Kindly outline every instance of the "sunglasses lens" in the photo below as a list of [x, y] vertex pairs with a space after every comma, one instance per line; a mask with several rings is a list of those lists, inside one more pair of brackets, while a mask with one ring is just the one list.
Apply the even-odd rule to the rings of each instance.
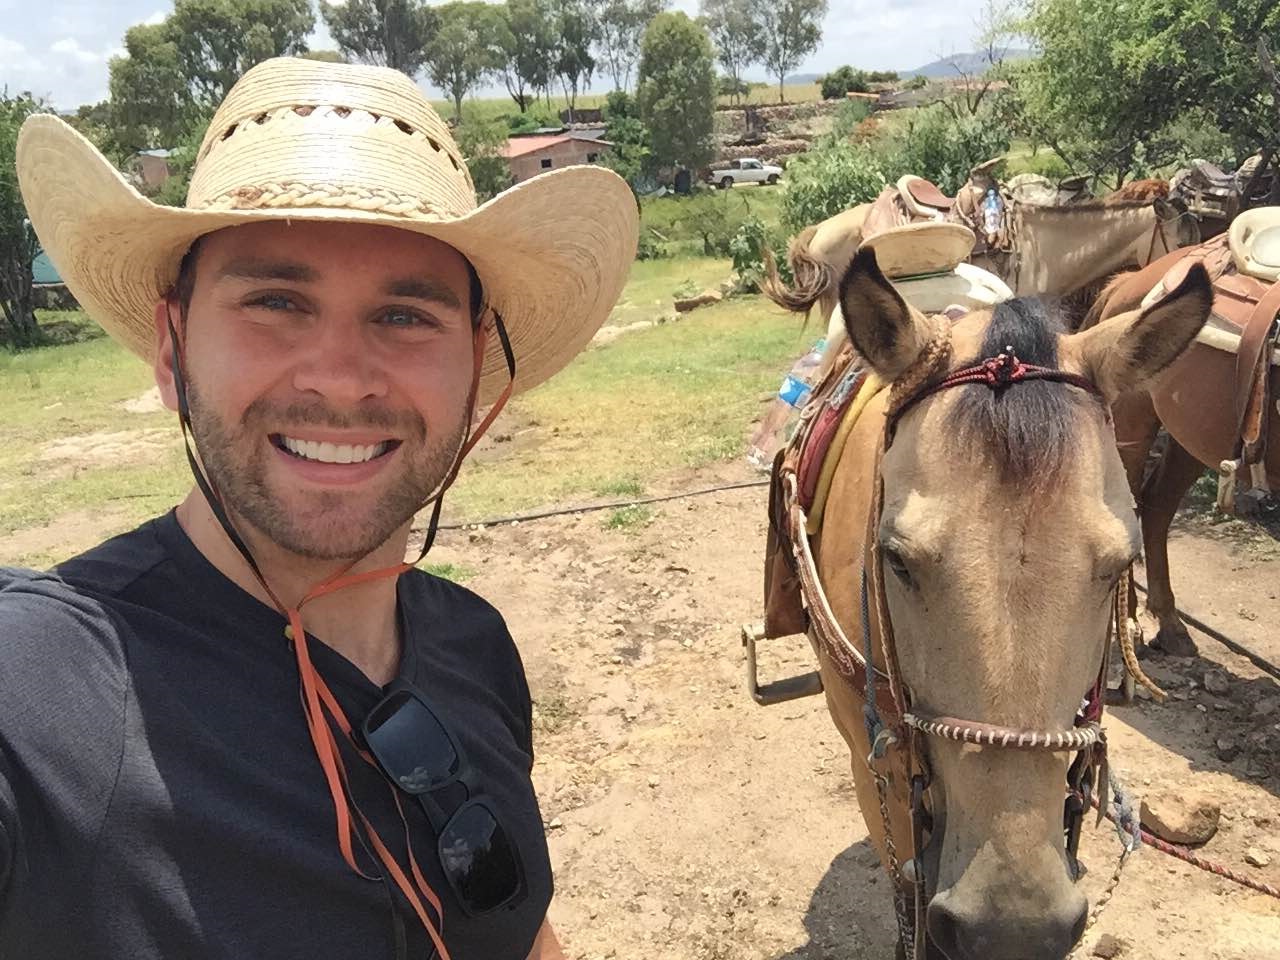
[[464, 905], [473, 913], [484, 913], [506, 904], [516, 893], [520, 885], [520, 870], [516, 856], [505, 831], [484, 803], [472, 802], [458, 811], [441, 834], [439, 845], [442, 864]]
[[414, 794], [423, 793], [449, 780], [457, 770], [458, 758], [449, 736], [431, 711], [408, 691], [399, 691], [386, 699], [371, 713], [365, 725], [366, 739], [385, 770], [404, 791]]

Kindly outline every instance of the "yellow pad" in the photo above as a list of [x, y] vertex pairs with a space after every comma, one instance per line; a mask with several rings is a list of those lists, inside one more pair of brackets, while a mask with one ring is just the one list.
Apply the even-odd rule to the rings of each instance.
[[857, 393], [848, 406], [824, 459], [815, 491], [813, 506], [807, 517], [806, 530], [809, 536], [816, 536], [821, 529], [825, 506], [836, 467], [839, 461], [851, 430], [868, 403], [886, 386], [874, 372], [869, 371], [858, 389]]

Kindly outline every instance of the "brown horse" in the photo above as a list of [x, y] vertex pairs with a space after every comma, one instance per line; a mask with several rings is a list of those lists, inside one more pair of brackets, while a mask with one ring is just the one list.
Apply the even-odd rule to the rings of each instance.
[[[1114, 589], [1141, 547], [1138, 523], [1108, 415], [1107, 402], [1150, 381], [1190, 343], [1208, 316], [1211, 294], [1203, 269], [1150, 309], [1124, 314], [1083, 333], [1066, 335], [1038, 300], [1014, 300], [964, 318], [950, 328], [908, 306], [880, 272], [871, 251], [862, 251], [844, 273], [837, 289], [852, 344], [881, 380], [895, 385], [875, 398], [856, 424], [835, 470], [822, 531], [815, 542], [818, 575], [844, 634], [863, 638], [861, 572], [882, 569], [889, 635], [874, 614], [866, 624], [878, 667], [885, 669], [888, 635], [913, 712], [1033, 730], [1070, 729], [1083, 697], [1099, 676]], [[1063, 839], [1063, 804], [1067, 757], [1062, 753], [1012, 750], [929, 739], [921, 748], [930, 778], [925, 796], [934, 826], [916, 851], [906, 799], [910, 772], [898, 752], [890, 752], [887, 816], [882, 818], [862, 700], [827, 652], [818, 654], [829, 711], [850, 748], [858, 801], [882, 860], [889, 866], [884, 822], [903, 862], [919, 854], [932, 956], [956, 960], [1062, 960], [1082, 934], [1088, 904], [1071, 880]], [[1101, 397], [1068, 382], [1024, 382], [997, 389], [974, 383], [926, 396], [897, 421], [890, 447], [883, 449], [887, 407], [909, 389], [1010, 347], [1022, 361], [1069, 372], [1093, 384]], [[920, 376], [927, 357], [936, 362], [928, 379]]]
[[[1170, 654], [1195, 656], [1197, 649], [1178, 613], [1170, 579], [1167, 542], [1170, 525], [1183, 498], [1206, 467], [1217, 469], [1222, 462], [1233, 458], [1238, 431], [1234, 403], [1236, 356], [1221, 343], [1195, 342], [1167, 373], [1146, 390], [1121, 398], [1113, 410], [1121, 456], [1140, 508], [1148, 583], [1147, 612], [1159, 627], [1152, 643]], [[1177, 252], [1135, 272], [1119, 276], [1105, 288], [1085, 321], [1086, 326], [1136, 308], [1179, 258]], [[1265, 471], [1270, 489], [1280, 488], [1280, 417], [1271, 417]], [[1147, 459], [1162, 425], [1170, 439], [1154, 471], [1144, 477]], [[1269, 402], [1275, 411], [1280, 401], [1280, 377], [1274, 377]]]

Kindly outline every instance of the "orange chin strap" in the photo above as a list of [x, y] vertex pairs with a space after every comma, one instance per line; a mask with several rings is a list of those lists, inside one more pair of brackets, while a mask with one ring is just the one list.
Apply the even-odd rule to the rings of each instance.
[[[330, 723], [335, 723], [363, 760], [381, 773], [376, 761], [355, 742], [350, 721], [312, 661], [301, 615], [302, 607], [310, 601], [345, 588], [401, 574], [414, 568], [415, 563], [403, 562], [384, 568], [348, 575], [356, 560], [316, 585], [292, 608], [281, 603], [234, 527], [220, 495], [193, 456], [180, 344], [170, 316], [169, 322], [180, 417], [190, 467], [215, 516], [277, 609], [289, 620], [283, 634], [292, 644], [299, 671], [302, 703], [311, 740], [329, 788], [335, 810], [338, 845], [345, 861], [362, 878], [374, 880], [357, 865], [353, 842], [353, 809], [379, 859], [416, 914], [442, 960], [452, 960], [442, 938], [443, 914], [440, 900], [423, 876], [414, 854], [408, 826], [396, 787], [388, 782], [404, 825], [411, 880], [350, 795], [349, 778]], [[478, 427], [471, 430], [487, 342], [487, 327], [480, 323], [473, 339], [473, 374], [467, 401], [464, 436], [447, 474], [436, 492], [422, 504], [433, 508], [418, 561], [424, 557], [434, 541], [444, 494], [454, 482], [463, 461], [498, 416], [513, 392], [515, 372], [514, 355], [501, 317], [495, 312], [493, 317], [508, 369], [508, 383]], [[434, 913], [435, 922], [427, 911], [428, 904]]]

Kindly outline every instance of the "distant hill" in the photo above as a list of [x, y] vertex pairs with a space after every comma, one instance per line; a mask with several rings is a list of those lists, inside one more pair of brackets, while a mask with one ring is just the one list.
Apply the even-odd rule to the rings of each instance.
[[803, 73], [805, 74], [791, 75], [787, 76], [785, 80], [785, 84], [796, 84], [817, 83], [824, 74], [818, 73]]
[[[899, 71], [901, 77], [906, 78], [917, 75], [934, 78], [957, 77], [960, 73], [977, 74], [983, 73], [988, 65], [985, 52], [971, 52], [952, 55], [911, 70]], [[1005, 53], [1005, 60], [1017, 60], [1029, 58], [1032, 52], [1024, 49], [1011, 49]]]

